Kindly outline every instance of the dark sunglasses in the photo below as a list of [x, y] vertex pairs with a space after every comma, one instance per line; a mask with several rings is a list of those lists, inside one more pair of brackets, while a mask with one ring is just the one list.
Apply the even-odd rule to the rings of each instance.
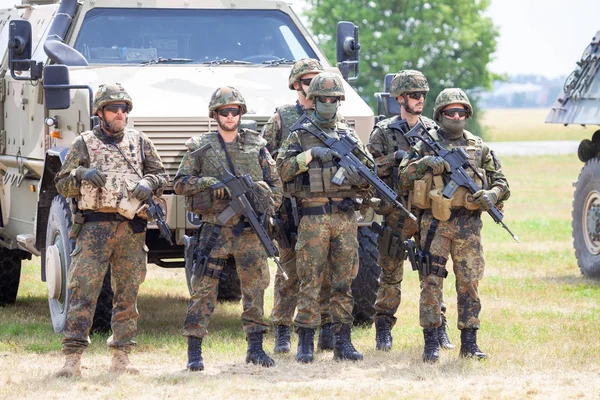
[[303, 85], [309, 86], [312, 81], [313, 78], [305, 78], [303, 79], [299, 79], [300, 83]]
[[129, 105], [125, 103], [113, 103], [105, 106], [104, 105], [104, 109], [114, 113], [116, 113], [120, 110], [124, 113], [128, 113], [129, 111]]
[[419, 92], [411, 92], [407, 93], [407, 96], [411, 99], [416, 100], [420, 100], [422, 96], [425, 99], [427, 95], [427, 92], [421, 91]]
[[466, 116], [467, 112], [465, 109], [461, 108], [453, 108], [449, 109], [443, 110], [440, 112], [445, 116], [449, 118], [454, 117], [457, 113], [460, 118], [461, 118]]
[[220, 116], [225, 117], [229, 116], [230, 115], [234, 116], [234, 117], [239, 115], [240, 113], [240, 109], [238, 108], [222, 108], [217, 111]]
[[317, 96], [318, 101], [322, 103], [334, 103], [338, 102], [340, 98], [336, 96]]

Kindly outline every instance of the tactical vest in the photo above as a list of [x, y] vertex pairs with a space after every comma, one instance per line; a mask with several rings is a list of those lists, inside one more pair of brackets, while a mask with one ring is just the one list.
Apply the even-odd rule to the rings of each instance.
[[[86, 181], [81, 181], [80, 196], [76, 199], [79, 210], [90, 210], [104, 212], [117, 212], [131, 220], [137, 213], [144, 218], [146, 213], [139, 211], [143, 203], [131, 196], [131, 192], [140, 180], [143, 169], [141, 150], [140, 136], [135, 130], [127, 129], [124, 133], [123, 138], [120, 143], [106, 144], [96, 137], [93, 130], [82, 133], [82, 137], [88, 150], [90, 162], [90, 168], [95, 168], [106, 174], [107, 178], [105, 186], [100, 188], [95, 187]], [[138, 174], [133, 170], [129, 163], [138, 170]], [[128, 163], [123, 156], [127, 157]], [[119, 150], [114, 146], [118, 146]]]
[[[300, 198], [330, 197], [337, 198], [357, 198], [362, 194], [357, 188], [345, 183], [341, 185], [332, 184], [331, 180], [335, 175], [339, 168], [333, 163], [324, 164], [319, 160], [314, 159], [308, 165], [309, 169], [307, 172], [297, 175], [295, 179], [289, 182], [284, 182], [284, 189], [286, 196], [291, 195]], [[299, 130], [298, 133], [303, 151], [318, 147], [324, 146], [322, 141], [307, 131]], [[329, 129], [325, 132], [332, 137], [339, 138], [340, 135], [349, 133], [343, 129], [337, 128], [334, 130]], [[337, 123], [336, 126], [346, 126], [341, 123]]]
[[[231, 144], [226, 143], [230, 157], [235, 169], [232, 173], [239, 175], [249, 174], [254, 182], [264, 181], [263, 172], [259, 160], [261, 149], [265, 148], [267, 141], [261, 138], [258, 132], [247, 129], [241, 129], [237, 141]], [[193, 151], [207, 144], [211, 143], [217, 155], [218, 159], [212, 151], [207, 151], [201, 161], [201, 175], [205, 177], [214, 177], [220, 180], [221, 172], [216, 168], [222, 165], [229, 170], [230, 169], [224, 149], [219, 140], [219, 134], [215, 132], [210, 132], [193, 138], [188, 150]], [[186, 209], [203, 216], [204, 221], [213, 222], [210, 214], [218, 214], [228, 206], [230, 200], [219, 200], [212, 198], [209, 189], [186, 197]]]
[[299, 105], [295, 104], [289, 104], [279, 107], [277, 110], [280, 119], [281, 125], [281, 136], [277, 138], [277, 146], [280, 147], [283, 140], [288, 138], [290, 133], [289, 128], [301, 117], [301, 113], [298, 109]]
[[[475, 203], [471, 193], [466, 187], [460, 186], [451, 198], [447, 199], [442, 196], [442, 191], [445, 185], [441, 175], [434, 176], [429, 172], [420, 180], [415, 181], [413, 196], [413, 204], [417, 207], [423, 209], [431, 209], [435, 218], [441, 221], [449, 220], [451, 209], [463, 207], [469, 210], [476, 210], [480, 207]], [[468, 143], [464, 146], [460, 146], [467, 152], [469, 164], [474, 167], [482, 178], [487, 181], [486, 173], [484, 169], [480, 167], [483, 163], [483, 140], [464, 129], [464, 137]], [[483, 183], [471, 168], [464, 169], [474, 181], [479, 188], [483, 188]], [[445, 142], [441, 141], [437, 131], [430, 131], [431, 136], [445, 148]]]

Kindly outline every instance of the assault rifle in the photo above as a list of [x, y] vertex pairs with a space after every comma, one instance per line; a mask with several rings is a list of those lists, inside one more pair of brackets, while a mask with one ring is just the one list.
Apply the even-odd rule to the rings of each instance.
[[170, 228], [164, 219], [165, 215], [163, 210], [160, 204], [155, 203], [151, 195], [147, 200], [149, 207], [146, 212], [155, 222], [159, 230], [160, 236], [169, 242], [172, 247], [173, 244], [172, 237]]
[[[220, 224], [224, 224], [231, 220], [237, 214], [241, 215], [247, 219], [251, 227], [258, 236], [268, 256], [272, 258], [282, 273], [283, 276], [287, 281], [288, 277], [279, 261], [276, 257], [277, 249], [271, 240], [265, 228], [257, 216], [256, 212], [250, 203], [245, 193], [252, 192], [254, 182], [249, 174], [236, 176], [228, 170], [220, 159], [211, 143], [208, 143], [189, 154], [193, 157], [203, 157], [208, 149], [212, 150], [219, 164], [214, 166], [221, 176], [217, 177], [228, 190], [231, 198], [231, 200], [228, 205], [216, 219]], [[207, 158], [211, 163], [211, 159]]]
[[[425, 144], [435, 155], [443, 158], [450, 166], [451, 171], [442, 173], [448, 180], [441, 194], [446, 198], [451, 198], [458, 188], [462, 186], [468, 189], [471, 194], [473, 194], [480, 190], [474, 181], [468, 174], [465, 168], [470, 168], [479, 178], [483, 183], [484, 190], [487, 185], [486, 181], [468, 161], [468, 156], [465, 150], [461, 147], [455, 148], [448, 150], [442, 147], [423, 126], [419, 121], [410, 131], [405, 134], [406, 140], [419, 140]], [[502, 226], [513, 238], [518, 244], [520, 242], [517, 236], [515, 236], [503, 221], [503, 214], [495, 205], [487, 211], [494, 221]]]
[[[361, 177], [367, 181], [385, 200], [404, 211], [410, 218], [416, 221], [416, 217], [397, 200], [398, 196], [396, 192], [382, 181], [379, 177], [357, 158], [354, 152], [358, 152], [370, 161], [371, 157], [360, 148], [356, 140], [348, 135], [341, 135], [340, 139], [335, 138], [328, 135], [310, 119], [309, 115], [303, 114], [290, 128], [290, 132], [297, 130], [305, 130], [323, 142], [324, 145], [338, 153], [339, 157], [339, 161], [336, 160], [340, 167], [346, 169], [351, 166], [355, 167]], [[341, 185], [344, 179], [343, 170], [341, 175], [339, 170], [331, 181], [335, 184]]]

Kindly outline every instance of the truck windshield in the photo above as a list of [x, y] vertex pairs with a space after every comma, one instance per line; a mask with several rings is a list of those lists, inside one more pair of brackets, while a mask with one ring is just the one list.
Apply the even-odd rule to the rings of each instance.
[[317, 57], [290, 17], [284, 13], [276, 10], [259, 10], [153, 9], [94, 8], [86, 14], [75, 43], [75, 48], [92, 64], [152, 63], [154, 60], [185, 59], [193, 63], [219, 64], [228, 59], [230, 64], [268, 64], [273, 60], [295, 60], [305, 57]]

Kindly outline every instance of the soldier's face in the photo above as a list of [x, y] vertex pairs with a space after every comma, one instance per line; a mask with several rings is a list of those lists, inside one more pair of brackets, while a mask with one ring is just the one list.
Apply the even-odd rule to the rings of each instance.
[[399, 96], [398, 99], [399, 103], [403, 106], [406, 111], [410, 113], [419, 115], [422, 113], [426, 96], [421, 92], [415, 92], [413, 93], [409, 93], [405, 96]]
[[[314, 77], [318, 75], [318, 73], [307, 73], [300, 78], [300, 83], [295, 81], [294, 86], [298, 92], [298, 94], [305, 97], [309, 87], [310, 83], [310, 82]], [[301, 84], [301, 89], [300, 87]]]
[[241, 118], [240, 109], [239, 105], [226, 105], [221, 107], [215, 112], [218, 125], [223, 131], [228, 132], [237, 131]]
[[128, 111], [127, 107], [116, 107], [122, 103], [116, 102], [110, 103], [102, 109], [99, 113], [100, 118], [103, 120], [104, 125], [104, 129], [110, 133], [118, 132], [122, 131], [125, 127], [127, 123]]

